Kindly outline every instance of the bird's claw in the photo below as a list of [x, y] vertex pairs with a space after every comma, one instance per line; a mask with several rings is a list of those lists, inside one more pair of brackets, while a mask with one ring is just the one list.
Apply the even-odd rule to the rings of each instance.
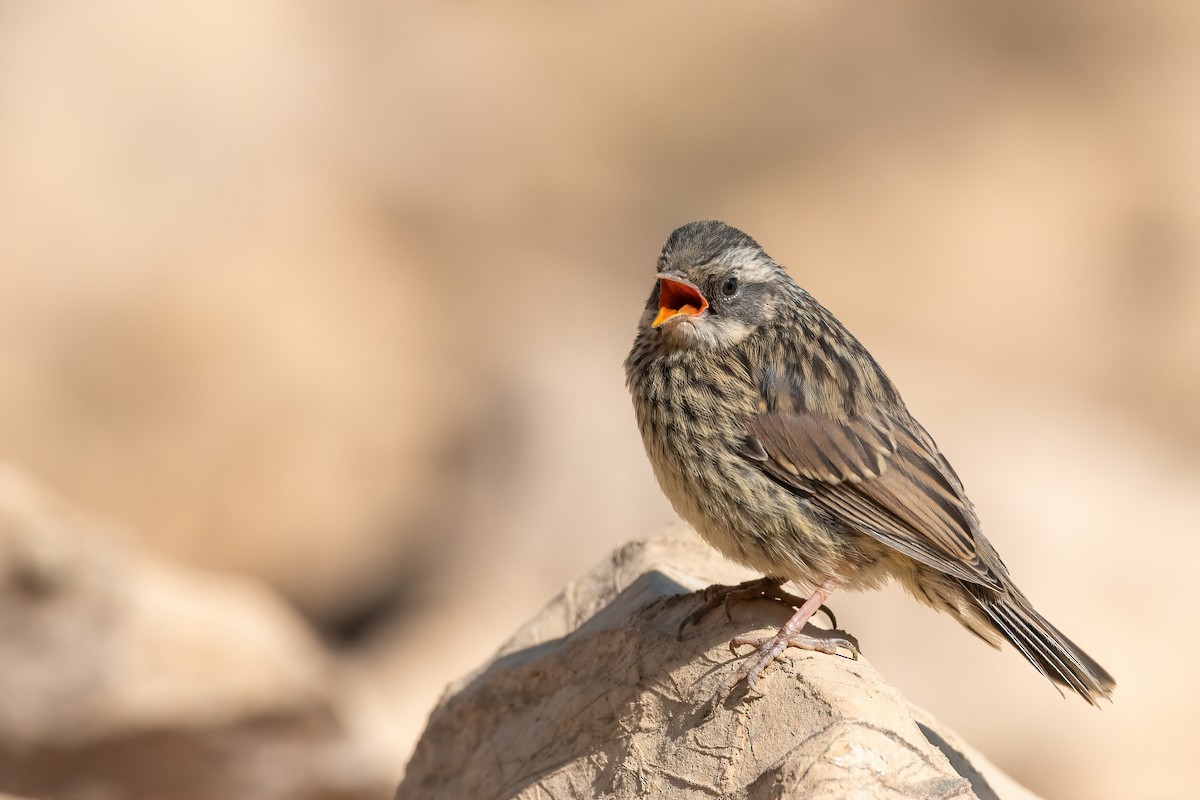
[[730, 690], [744, 679], [752, 690], [759, 676], [766, 667], [789, 647], [835, 655], [842, 649], [849, 651], [851, 660], [858, 660], [860, 653], [857, 644], [846, 637], [817, 637], [800, 634], [787, 634], [782, 631], [773, 636], [767, 637], [752, 637], [742, 636], [736, 637], [729, 642], [730, 651], [736, 657], [741, 657], [737, 648], [743, 646], [750, 646], [755, 649], [746, 655], [747, 660], [741, 666], [729, 684]]
[[[783, 579], [765, 577], [746, 581], [736, 585], [713, 584], [701, 591], [703, 603], [680, 623], [677, 633], [677, 639], [682, 639], [684, 629], [689, 625], [697, 624], [711, 611], [719, 605], [724, 607], [727, 620], [732, 621], [730, 607], [734, 603], [752, 599], [767, 599], [776, 601], [794, 608], [799, 608], [805, 600], [782, 589]], [[827, 606], [821, 605], [818, 610], [825, 614], [833, 628], [837, 627], [836, 616]]]

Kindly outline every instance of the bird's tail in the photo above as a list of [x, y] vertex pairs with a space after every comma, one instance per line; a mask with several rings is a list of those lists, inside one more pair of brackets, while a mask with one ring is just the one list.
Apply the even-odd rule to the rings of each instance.
[[1057, 684], [1071, 689], [1092, 705], [1098, 705], [1098, 698], [1109, 699], [1116, 683], [1107, 671], [1038, 613], [1021, 594], [1014, 592], [984, 597], [974, 593], [977, 604], [987, 618], [1004, 637], [1042, 674]]

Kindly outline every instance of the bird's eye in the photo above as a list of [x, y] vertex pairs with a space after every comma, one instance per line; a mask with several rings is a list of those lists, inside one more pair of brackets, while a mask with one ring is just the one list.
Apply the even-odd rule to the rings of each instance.
[[739, 288], [739, 280], [735, 277], [727, 277], [721, 286], [721, 291], [724, 296], [731, 297], [735, 295]]

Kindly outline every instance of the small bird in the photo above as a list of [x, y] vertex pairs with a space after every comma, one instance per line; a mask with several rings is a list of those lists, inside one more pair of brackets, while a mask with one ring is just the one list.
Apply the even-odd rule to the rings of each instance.
[[1048, 679], [1075, 692], [1092, 705], [1110, 696], [1116, 684], [1108, 672], [1034, 610], [987, 539], [959, 478], [925, 429], [911, 416], [895, 386], [859, 341], [748, 235], [717, 220], [685, 224], [670, 234], [658, 259], [656, 280], [624, 368], [642, 438], [659, 485], [679, 515], [723, 555], [765, 575], [762, 580], [708, 592], [708, 601], [686, 624], [720, 603], [758, 593], [777, 598], [786, 580], [811, 588], [812, 593], [774, 637], [733, 639], [730, 646], [751, 645], [754, 650], [737, 675], [752, 687], [763, 668], [790, 646], [832, 654], [845, 647], [857, 656], [857, 647], [847, 639], [806, 636], [801, 629], [835, 590], [877, 588], [893, 577], [917, 600], [952, 617], [993, 647], [1007, 640]]

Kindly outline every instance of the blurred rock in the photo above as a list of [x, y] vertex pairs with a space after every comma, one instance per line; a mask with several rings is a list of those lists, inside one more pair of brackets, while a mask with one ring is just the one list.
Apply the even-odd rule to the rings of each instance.
[[35, 472], [82, 504], [131, 524], [131, 535], [188, 563], [264, 577], [315, 619], [335, 623], [377, 601], [418, 556], [415, 535], [436, 502], [440, 458], [470, 402], [455, 370], [426, 381], [450, 362], [454, 334], [422, 335], [437, 316], [438, 287], [421, 246], [356, 179], [328, 170], [325, 153], [341, 97], [331, 64], [328, 26], [317, 11], [274, 1], [254, 9], [226, 2], [188, 10], [114, 2], [80, 16], [48, 8], [27, 12], [0, 7], [0, 115], [14, 124], [0, 126], [0, 434], [5, 456]]
[[329, 660], [300, 618], [271, 592], [247, 580], [175, 567], [147, 554], [47, 495], [9, 468], [0, 468], [0, 790], [67, 798], [355, 797], [380, 777], [355, 760], [335, 711]]
[[399, 800], [433, 800], [437, 798], [577, 796], [679, 798], [713, 796], [759, 800], [790, 797], [983, 798], [1032, 798], [954, 736], [906, 701], [865, 661], [795, 651], [769, 668], [752, 694], [741, 684], [730, 696], [722, 688], [734, 668], [726, 645], [732, 636], [783, 622], [791, 611], [765, 600], [736, 607], [730, 622], [718, 611], [676, 640], [678, 623], [696, 604], [687, 591], [702, 588], [719, 575], [724, 582], [746, 578], [683, 529], [621, 547], [609, 560], [567, 587], [544, 611], [518, 631], [485, 668], [452, 686], [433, 714], [395, 797]]

